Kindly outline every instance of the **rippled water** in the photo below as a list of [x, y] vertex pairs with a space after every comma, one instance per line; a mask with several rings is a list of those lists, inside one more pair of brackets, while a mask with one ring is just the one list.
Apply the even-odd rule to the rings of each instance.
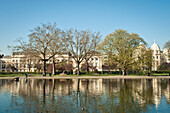
[[18, 81], [0, 79], [0, 113], [7, 112], [11, 112], [15, 113], [22, 112], [22, 113], [26, 112], [30, 113], [31, 112], [57, 112], [61, 113], [64, 112], [71, 113], [69, 112], [76, 113], [74, 112], [89, 113], [87, 112], [94, 113], [96, 112], [99, 113], [107, 112], [112, 113], [110, 112], [119, 113], [117, 112], [126, 113], [153, 112], [166, 112], [170, 111], [170, 79], [49, 79], [45, 80], [41, 79], [29, 79], [27, 80], [23, 78]]

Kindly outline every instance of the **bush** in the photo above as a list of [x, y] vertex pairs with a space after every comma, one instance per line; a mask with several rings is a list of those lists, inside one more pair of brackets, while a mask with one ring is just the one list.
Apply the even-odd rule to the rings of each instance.
[[159, 70], [157, 71], [152, 71], [152, 73], [170, 73], [170, 70]]
[[105, 74], [119, 74], [117, 75], [121, 74], [121, 71], [102, 71], [104, 72], [100, 71], [97, 73], [102, 74], [102, 73]]
[[43, 73], [30, 72], [0, 72], [0, 74], [6, 75], [13, 74], [23, 74], [27, 73], [32, 74], [41, 74]]

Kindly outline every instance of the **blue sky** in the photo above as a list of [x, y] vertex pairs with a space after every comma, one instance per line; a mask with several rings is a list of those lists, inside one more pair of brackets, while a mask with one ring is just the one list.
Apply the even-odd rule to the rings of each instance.
[[148, 44], [148, 47], [152, 45], [155, 41], [160, 47], [163, 51], [163, 46], [170, 38], [170, 0], [0, 0], [0, 54], [2, 53], [6, 55], [11, 54], [11, 51], [6, 47], [9, 45], [15, 45], [14, 41], [18, 38], [21, 37], [26, 40], [28, 40], [29, 31], [40, 25], [43, 23], [45, 24], [49, 22], [52, 23], [56, 22], [58, 27], [62, 29], [76, 28], [80, 30], [84, 30], [89, 29], [95, 32], [100, 32], [102, 36], [102, 41], [106, 35], [115, 31], [115, 29], [122, 29], [126, 30], [131, 33], [132, 32], [139, 34]]

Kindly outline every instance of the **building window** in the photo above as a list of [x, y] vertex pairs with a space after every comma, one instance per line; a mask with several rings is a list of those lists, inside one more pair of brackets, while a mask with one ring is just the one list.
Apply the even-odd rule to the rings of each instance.
[[5, 64], [4, 65], [3, 63], [2, 68], [5, 68]]
[[96, 62], [95, 66], [97, 67], [98, 62], [97, 64]]
[[157, 58], [158, 60], [158, 55]]

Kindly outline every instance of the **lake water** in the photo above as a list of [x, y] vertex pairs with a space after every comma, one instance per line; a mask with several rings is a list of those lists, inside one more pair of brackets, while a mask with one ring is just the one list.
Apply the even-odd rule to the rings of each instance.
[[107, 79], [45, 79], [47, 80], [39, 79], [29, 79], [27, 80], [23, 78], [18, 81], [14, 81], [10, 79], [0, 79], [0, 113], [7, 112], [11, 113], [15, 113], [22, 112], [20, 113], [29, 112], [27, 113], [34, 112], [42, 112], [73, 113], [101, 113], [105, 112], [112, 113], [134, 113], [145, 112], [154, 113], [152, 112], [166, 113], [170, 111], [170, 80], [168, 79]]

